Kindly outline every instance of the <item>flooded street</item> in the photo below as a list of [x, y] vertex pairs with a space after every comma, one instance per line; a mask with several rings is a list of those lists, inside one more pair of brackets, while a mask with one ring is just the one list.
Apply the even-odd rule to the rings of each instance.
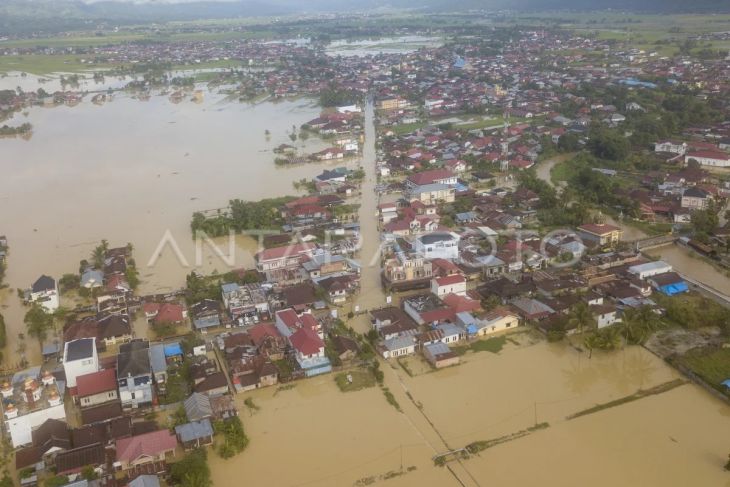
[[380, 277], [381, 270], [379, 249], [380, 243], [380, 235], [377, 225], [377, 212], [378, 198], [375, 192], [375, 187], [377, 183], [376, 166], [376, 133], [374, 123], [374, 108], [372, 102], [368, 102], [365, 109], [365, 138], [362, 161], [362, 167], [365, 173], [365, 177], [361, 189], [363, 197], [361, 198], [359, 215], [360, 221], [360, 230], [362, 237], [362, 247], [359, 258], [362, 266], [361, 273], [361, 291], [356, 301], [361, 310], [376, 308], [385, 305], [385, 298], [382, 288]]
[[[324, 168], [345, 165], [341, 162], [308, 164], [283, 168], [274, 165], [272, 149], [282, 143], [290, 143], [291, 129], [319, 115], [320, 108], [307, 99], [252, 105], [226, 101], [225, 96], [205, 90], [205, 101], [198, 104], [187, 100], [175, 105], [165, 96], [154, 96], [145, 103], [118, 93], [113, 102], [98, 106], [86, 101], [75, 107], [33, 108], [27, 118], [35, 127], [31, 140], [13, 138], [0, 140], [0, 234], [7, 235], [10, 247], [6, 282], [10, 288], [2, 292], [2, 310], [8, 325], [9, 351], [15, 351], [25, 311], [16, 297], [15, 289], [28, 287], [43, 273], [59, 278], [65, 273], [78, 272], [78, 264], [104, 238], [114, 247], [131, 242], [142, 280], [141, 293], [177, 289], [184, 285], [184, 277], [196, 267], [203, 272], [226, 271], [227, 265], [205, 246], [198, 264], [189, 226], [192, 212], [223, 207], [233, 198], [249, 200], [296, 194], [291, 182], [319, 174]], [[251, 266], [257, 243], [248, 237], [236, 237], [236, 266]], [[305, 142], [295, 142], [302, 152], [310, 153], [326, 147], [327, 143], [311, 137]], [[183, 258], [179, 260], [172, 244], [156, 252], [166, 234], [168, 245], [174, 240]], [[28, 343], [29, 360], [37, 357], [37, 343]], [[221, 253], [228, 255], [228, 245], [223, 238]]]
[[[227, 461], [211, 455], [214, 485], [232, 487], [244, 476], [252, 482], [280, 486], [354, 486], [363, 478], [374, 477], [373, 485], [410, 486], [544, 485], [557, 487], [587, 485], [729, 485], [722, 467], [727, 455], [726, 439], [730, 433], [730, 408], [691, 384], [570, 420], [566, 416], [677, 379], [680, 375], [642, 348], [632, 347], [610, 354], [595, 353], [592, 359], [565, 344], [529, 343], [518, 335], [519, 346], [508, 343], [500, 354], [480, 353], [465, 355], [463, 365], [410, 377], [397, 363], [383, 364], [385, 382], [404, 411], [400, 413], [387, 403], [378, 387], [351, 393], [341, 393], [330, 375], [298, 382], [292, 390], [264, 389], [236, 397], [252, 445], [240, 456]], [[536, 422], [548, 422], [550, 427], [485, 450], [460, 463], [448, 462], [448, 468], [433, 466], [432, 456], [449, 448], [456, 449], [474, 441], [494, 439], [532, 426]], [[249, 412], [242, 400], [251, 396], [261, 411]], [[401, 446], [404, 474], [385, 480], [379, 476], [401, 469]], [[277, 468], [279, 458], [287, 458], [287, 469]]]

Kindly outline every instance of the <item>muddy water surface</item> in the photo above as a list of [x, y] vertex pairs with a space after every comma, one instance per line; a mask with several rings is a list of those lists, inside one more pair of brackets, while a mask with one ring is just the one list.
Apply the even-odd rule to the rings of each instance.
[[[28, 117], [35, 127], [31, 140], [7, 139], [0, 140], [0, 233], [8, 236], [10, 247], [7, 282], [11, 289], [27, 287], [43, 273], [59, 278], [64, 273], [78, 271], [78, 264], [102, 238], [114, 246], [131, 242], [143, 281], [142, 293], [177, 289], [184, 285], [184, 276], [198, 266], [202, 272], [227, 271], [227, 264], [206, 246], [198, 263], [189, 228], [190, 217], [194, 211], [224, 207], [231, 198], [253, 200], [296, 193], [291, 182], [312, 177], [333, 164], [310, 164], [287, 168], [275, 167], [271, 150], [281, 143], [289, 143], [291, 129], [317, 116], [320, 109], [307, 99], [254, 105], [231, 103], [222, 95], [206, 90], [204, 103], [171, 103], [166, 96], [156, 96], [144, 103], [120, 94], [112, 102], [99, 106], [86, 102], [74, 107], [32, 108]], [[2, 311], [8, 323], [9, 350], [15, 350], [17, 334], [23, 331], [22, 317], [25, 311], [19, 305], [14, 291], [3, 292]], [[257, 242], [240, 236], [235, 240], [236, 266], [251, 265]], [[327, 144], [311, 137], [306, 143], [296, 142], [304, 152], [314, 152]], [[172, 245], [165, 245], [160, 253], [156, 251], [166, 234], [178, 247], [183, 258], [179, 259]], [[229, 254], [227, 242], [223, 242], [222, 254]], [[29, 344], [30, 359], [38, 347]]]
[[[651, 396], [571, 420], [566, 416], [678, 378], [677, 373], [642, 348], [631, 347], [617, 353], [587, 355], [568, 345], [540, 343], [529, 345], [507, 345], [498, 355], [486, 352], [465, 355], [462, 366], [410, 376], [397, 364], [384, 364], [385, 381], [403, 410], [401, 414], [388, 404], [378, 387], [352, 393], [340, 393], [330, 376], [298, 382], [292, 390], [265, 389], [236, 397], [251, 444], [243, 454], [228, 462], [211, 455], [215, 486], [233, 486], [245, 477], [255, 484], [278, 486], [339, 486], [372, 485], [399, 486], [520, 486], [644, 485], [649, 486], [730, 485], [723, 469], [730, 426], [730, 408], [689, 383], [659, 395]], [[432, 455], [476, 441], [501, 437], [532, 426], [535, 422], [549, 422], [549, 428], [485, 450], [465, 461], [448, 463], [454, 471], [432, 465]], [[386, 481], [384, 475], [400, 470], [402, 446], [404, 468], [417, 467], [410, 472]], [[261, 411], [251, 413], [242, 402], [251, 396]], [[358, 480], [371, 478], [373, 484], [357, 484]]]

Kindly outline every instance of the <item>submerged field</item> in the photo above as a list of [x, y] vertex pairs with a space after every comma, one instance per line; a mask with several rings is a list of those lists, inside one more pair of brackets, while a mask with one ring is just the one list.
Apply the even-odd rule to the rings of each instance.
[[[674, 370], [639, 346], [610, 354], [594, 354], [592, 359], [566, 344], [550, 344], [520, 335], [508, 341], [500, 352], [469, 352], [463, 355], [461, 365], [438, 371], [419, 368], [410, 376], [399, 364], [382, 365], [386, 383], [403, 412], [396, 411], [377, 386], [342, 393], [331, 375], [298, 382], [293, 388], [260, 390], [237, 397], [251, 442], [249, 449], [234, 460], [211, 459], [215, 486], [234, 486], [242, 478], [277, 486], [319, 485], [458, 486], [495, 485], [506, 486], [545, 485], [551, 486], [676, 485], [719, 485], [727, 477], [722, 468], [727, 455], [726, 439], [730, 433], [730, 408], [691, 384], [684, 384]], [[505, 437], [510, 438], [462, 460], [435, 467], [432, 457], [445, 451]], [[242, 403], [245, 397], [252, 397], [261, 410], [248, 412]], [[581, 410], [589, 413], [575, 419], [567, 418]], [[542, 427], [529, 432], [537, 423]]]

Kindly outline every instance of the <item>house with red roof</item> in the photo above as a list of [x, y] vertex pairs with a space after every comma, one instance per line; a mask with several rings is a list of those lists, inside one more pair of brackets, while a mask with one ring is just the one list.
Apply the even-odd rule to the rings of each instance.
[[409, 188], [414, 188], [420, 186], [424, 186], [432, 184], [438, 184], [455, 185], [457, 182], [457, 176], [447, 169], [435, 169], [433, 170], [429, 170], [414, 174], [408, 177], [405, 183]]
[[312, 256], [317, 249], [317, 245], [306, 243], [301, 243], [266, 249], [256, 254], [257, 268], [260, 272], [275, 271], [281, 269], [286, 269], [295, 268]]
[[693, 160], [702, 165], [718, 167], [730, 167], [730, 154], [717, 150], [702, 150], [685, 153], [685, 164], [689, 163], [689, 161]]
[[184, 307], [180, 304], [174, 303], [144, 303], [143, 308], [146, 317], [148, 321], [156, 324], [165, 323], [179, 324], [183, 322], [187, 314]]
[[443, 302], [457, 314], [463, 312], [473, 312], [479, 310], [481, 307], [481, 301], [473, 299], [467, 296], [455, 294], [449, 294], [443, 297]]
[[165, 472], [167, 468], [167, 459], [175, 456], [175, 450], [178, 444], [176, 436], [167, 429], [164, 429], [143, 434], [116, 440], [116, 447], [114, 469], [118, 471], [123, 471], [130, 477], [145, 474], [160, 474]]
[[464, 295], [466, 294], [466, 281], [465, 277], [459, 274], [454, 274], [441, 277], [436, 277], [431, 280], [431, 292], [437, 296], [442, 297], [449, 294]]
[[97, 406], [111, 402], [118, 401], [118, 395], [116, 370], [112, 368], [83, 375], [77, 377], [76, 395], [80, 407], [84, 408]]
[[325, 345], [323, 340], [317, 335], [317, 333], [307, 328], [301, 328], [288, 337], [292, 346], [296, 351], [298, 358], [303, 359], [310, 359], [320, 357], [324, 357], [324, 349]]
[[299, 365], [307, 377], [321, 374], [331, 372], [332, 368], [331, 364], [325, 354], [325, 344], [322, 338], [314, 331], [308, 328], [300, 328], [288, 337], [289, 342], [296, 352], [295, 357]]
[[308, 329], [318, 335], [322, 336], [322, 328], [320, 323], [312, 314], [307, 312], [299, 314], [292, 308], [277, 311], [275, 315], [275, 327], [283, 337], [289, 337], [300, 329]]
[[595, 224], [591, 223], [582, 225], [577, 228], [580, 237], [587, 241], [587, 243], [591, 243], [595, 245], [602, 246], [614, 245], [619, 242], [623, 232], [619, 227], [607, 224]]

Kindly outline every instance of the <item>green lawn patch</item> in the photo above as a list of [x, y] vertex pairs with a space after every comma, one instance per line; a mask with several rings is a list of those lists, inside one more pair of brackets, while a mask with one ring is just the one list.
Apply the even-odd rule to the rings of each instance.
[[504, 335], [487, 339], [478, 340], [468, 345], [451, 348], [455, 353], [462, 355], [469, 351], [476, 352], [484, 352], [499, 353], [507, 342], [507, 337]]
[[[337, 385], [342, 392], [352, 392], [375, 386], [376, 382], [375, 378], [371, 371], [367, 370], [357, 369], [337, 374], [334, 379]], [[348, 375], [352, 379], [352, 383], [348, 378]]]
[[551, 181], [555, 184], [563, 181], [567, 181], [571, 175], [572, 170], [571, 165], [569, 160], [567, 160], [556, 164], [556, 165], [551, 168], [550, 173], [550, 177]]
[[720, 348], [706, 349], [701, 348], [691, 350], [677, 360], [698, 375], [709, 384], [722, 392], [727, 393], [727, 389], [720, 384], [725, 380], [730, 379], [730, 348]]

